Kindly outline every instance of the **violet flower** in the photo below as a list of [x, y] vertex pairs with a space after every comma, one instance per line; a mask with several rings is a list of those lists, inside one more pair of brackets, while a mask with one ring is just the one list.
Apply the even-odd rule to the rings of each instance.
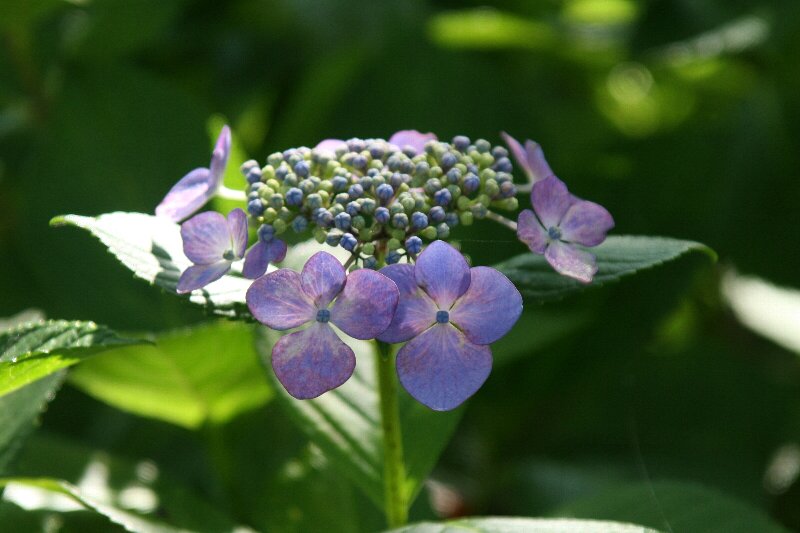
[[263, 275], [266, 271], [269, 263], [275, 263], [283, 260], [287, 252], [287, 245], [283, 240], [273, 237], [268, 240], [264, 240], [260, 235], [258, 240], [247, 252], [245, 258], [242, 275], [246, 278], [251, 279], [256, 279]]
[[400, 292], [400, 299], [394, 317], [388, 329], [376, 338], [391, 343], [410, 341], [397, 353], [397, 371], [401, 384], [416, 399], [432, 409], [442, 411], [454, 409], [477, 391], [487, 378], [492, 368], [491, 344], [506, 334], [516, 322], [522, 310], [522, 298], [517, 289], [501, 272], [488, 267], [469, 267], [463, 256], [453, 247], [442, 241], [433, 241], [418, 257], [416, 264], [396, 264], [385, 267], [380, 271], [395, 282]]
[[597, 271], [596, 258], [591, 254], [578, 248], [576, 245], [591, 247], [598, 245], [605, 240], [607, 232], [614, 227], [614, 220], [608, 211], [598, 204], [580, 199], [570, 194], [565, 184], [554, 175], [534, 184], [531, 193], [531, 202], [534, 210], [525, 210], [520, 213], [518, 220], [517, 235], [534, 253], [543, 254], [550, 265], [559, 273], [585, 283], [590, 283]]
[[209, 168], [197, 168], [191, 171], [178, 181], [170, 190], [155, 210], [156, 215], [178, 222], [188, 217], [200, 209], [214, 196], [221, 185], [223, 175], [229, 156], [231, 148], [231, 135], [229, 127], [224, 125], [218, 137], [213, 151]]
[[420, 154], [424, 152], [425, 144], [430, 141], [434, 141], [438, 140], [437, 136], [432, 133], [422, 133], [416, 130], [400, 130], [393, 134], [388, 140], [389, 143], [398, 147], [402, 150], [408, 147], [413, 148], [416, 153]]
[[181, 225], [181, 233], [184, 253], [194, 264], [182, 273], [177, 284], [177, 293], [186, 293], [203, 287], [225, 275], [230, 270], [232, 262], [243, 258], [247, 243], [247, 216], [242, 209], [236, 208], [230, 212], [227, 218], [216, 212], [203, 212], [193, 217]]
[[503, 138], [517, 163], [528, 176], [531, 183], [540, 181], [554, 174], [544, 156], [541, 146], [537, 143], [531, 140], [526, 140], [524, 148], [518, 141], [505, 132], [501, 132], [502, 139]]
[[274, 271], [256, 280], [247, 291], [246, 301], [254, 317], [260, 322], [275, 330], [287, 330], [311, 323], [305, 329], [283, 336], [274, 346], [272, 352], [272, 365], [278, 379], [292, 396], [299, 399], [310, 399], [341, 385], [352, 375], [356, 362], [354, 352], [338, 336], [331, 326], [331, 322], [349, 336], [363, 340], [375, 338], [389, 326], [400, 296], [394, 282], [379, 272], [366, 269], [357, 270], [347, 275], [343, 266], [333, 255], [319, 251], [307, 261], [300, 274], [286, 268]]

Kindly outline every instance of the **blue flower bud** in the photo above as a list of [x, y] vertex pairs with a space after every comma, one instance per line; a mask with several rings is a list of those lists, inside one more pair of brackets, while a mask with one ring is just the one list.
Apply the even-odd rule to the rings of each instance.
[[360, 178], [358, 182], [358, 184], [362, 187], [363, 191], [369, 191], [372, 187], [372, 182], [373, 182], [372, 178], [368, 176], [363, 176], [365, 177]]
[[300, 177], [308, 177], [310, 171], [309, 164], [305, 160], [301, 160], [296, 163], [293, 168], [295, 174]]
[[354, 138], [346, 141], [348, 148], [351, 152], [360, 152], [364, 151], [366, 147], [366, 143], [360, 139]]
[[448, 182], [452, 184], [458, 184], [461, 178], [461, 171], [457, 168], [451, 168], [446, 174]]
[[392, 216], [392, 226], [399, 229], [406, 228], [409, 222], [408, 216], [404, 213], [399, 213]]
[[432, 221], [436, 223], [441, 222], [445, 220], [446, 214], [444, 210], [441, 206], [433, 206], [429, 212], [429, 216]]
[[497, 172], [494, 178], [497, 183], [500, 184], [512, 181], [512, 177], [510, 173], [499, 171], [501, 172]]
[[449, 235], [450, 229], [448, 225], [444, 223], [440, 224], [436, 227], [437, 234], [437, 238], [441, 239], [445, 239], [449, 237]]
[[475, 145], [476, 150], [480, 153], [486, 153], [490, 151], [491, 147], [491, 145], [487, 140], [483, 139], [480, 139], [476, 140]]
[[427, 178], [430, 173], [430, 166], [426, 161], [422, 161], [417, 163], [415, 169], [415, 173], [418, 177], [423, 178]]
[[443, 187], [439, 179], [435, 178], [431, 178], [425, 183], [424, 188], [425, 192], [429, 194], [429, 195], [433, 195]]
[[343, 206], [345, 205], [350, 201], [350, 197], [348, 193], [344, 192], [337, 194], [334, 198], [334, 202], [335, 204], [339, 204]]
[[369, 256], [363, 259], [363, 267], [369, 269], [376, 269], [377, 265], [377, 259], [373, 256]]
[[247, 210], [250, 215], [255, 217], [262, 215], [265, 209], [265, 205], [261, 200], [256, 198], [249, 201], [247, 205]]
[[257, 231], [257, 235], [259, 240], [264, 242], [268, 242], [272, 240], [275, 234], [275, 230], [273, 226], [266, 224], [264, 224], [259, 227]]
[[406, 174], [396, 172], [392, 175], [390, 179], [390, 183], [395, 189], [399, 188], [402, 184], [410, 182], [410, 177]]
[[401, 161], [399, 170], [403, 173], [406, 174], [410, 174], [414, 169], [414, 163], [409, 159], [405, 159]]
[[320, 194], [316, 193], [311, 193], [306, 198], [306, 206], [312, 210], [317, 209], [322, 207], [322, 198]]
[[452, 201], [452, 196], [449, 190], [446, 189], [442, 189], [435, 193], [434, 198], [435, 203], [441, 206], [446, 206]]
[[408, 253], [416, 255], [421, 251], [423, 243], [421, 239], [416, 236], [412, 236], [407, 239], [405, 243], [405, 248]]
[[441, 161], [441, 165], [443, 169], [448, 169], [454, 166], [458, 161], [457, 156], [449, 151], [442, 156]]
[[412, 226], [417, 229], [422, 229], [428, 225], [428, 216], [421, 212], [414, 212], [411, 218]]
[[470, 143], [470, 139], [465, 136], [457, 136], [452, 139], [452, 143], [456, 149], [463, 152], [469, 147]]
[[376, 208], [376, 203], [374, 199], [368, 198], [359, 199], [360, 211], [367, 215], [370, 215], [374, 213]]
[[286, 200], [286, 204], [292, 206], [297, 206], [301, 205], [304, 197], [303, 191], [299, 188], [293, 187], [286, 192], [285, 196]]
[[316, 188], [313, 181], [309, 179], [302, 179], [298, 185], [298, 188], [306, 195], [313, 193]]
[[315, 216], [315, 221], [319, 226], [324, 227], [329, 227], [333, 224], [334, 218], [333, 214], [328, 210], [322, 208], [316, 217]]
[[512, 172], [512, 165], [510, 161], [507, 157], [501, 157], [495, 161], [495, 163], [493, 166], [494, 169], [501, 172]]
[[361, 206], [360, 206], [358, 202], [352, 201], [346, 205], [345, 209], [348, 214], [352, 217], [352, 216], [356, 216], [360, 211]]
[[507, 181], [502, 183], [500, 187], [500, 195], [504, 198], [510, 198], [516, 195], [516, 186], [512, 183]]
[[368, 162], [366, 158], [362, 155], [359, 154], [353, 158], [351, 163], [353, 167], [358, 169], [362, 169], [366, 167]]
[[275, 193], [270, 197], [269, 201], [270, 207], [275, 209], [279, 209], [283, 207], [284, 203], [284, 198], [281, 194]]
[[368, 146], [368, 150], [370, 154], [373, 159], [382, 159], [385, 153], [383, 147], [377, 143], [373, 143]]
[[450, 227], [451, 228], [457, 226], [459, 222], [459, 218], [457, 214], [453, 212], [451, 212], [446, 215], [445, 220], [446, 225]]
[[343, 235], [341, 231], [335, 229], [330, 231], [326, 237], [325, 241], [327, 245], [334, 246], [338, 246], [340, 240]]
[[358, 243], [357, 239], [353, 235], [349, 233], [344, 233], [341, 238], [339, 244], [345, 249], [352, 252]]
[[338, 229], [345, 230], [350, 229], [351, 220], [351, 216], [344, 212], [337, 214], [334, 220], [335, 225]]
[[363, 195], [364, 191], [362, 186], [359, 184], [354, 184], [349, 188], [348, 193], [348, 194], [351, 199], [356, 199]]
[[366, 175], [372, 178], [377, 176], [381, 173], [380, 172], [377, 168], [371, 168], [367, 171]]
[[291, 226], [296, 233], [300, 233], [306, 230], [308, 226], [308, 220], [302, 216], [298, 216], [292, 221]]
[[491, 152], [492, 156], [496, 159], [500, 159], [506, 157], [508, 157], [509, 153], [507, 149], [505, 147], [501, 146], [496, 146], [492, 148]]
[[262, 175], [261, 169], [256, 164], [256, 166], [249, 168], [246, 174], [246, 181], [250, 184], [252, 184], [260, 182]]
[[378, 207], [375, 211], [375, 220], [381, 224], [386, 224], [390, 218], [390, 214], [389, 210], [385, 207]]
[[462, 187], [464, 194], [472, 194], [480, 188], [480, 178], [473, 173], [469, 173], [465, 178]]
[[275, 171], [275, 176], [278, 181], [283, 181], [287, 175], [289, 171], [289, 170], [286, 166], [282, 165], [278, 167], [277, 167]]
[[386, 263], [389, 264], [393, 264], [398, 263], [403, 256], [403, 254], [396, 250], [392, 250], [387, 254], [386, 259]]
[[346, 189], [348, 184], [348, 180], [341, 176], [335, 176], [331, 181], [333, 188], [334, 192], [340, 192]]
[[381, 200], [385, 202], [391, 199], [394, 195], [394, 191], [393, 187], [389, 184], [382, 184], [377, 187], [376, 192], [376, 196]]

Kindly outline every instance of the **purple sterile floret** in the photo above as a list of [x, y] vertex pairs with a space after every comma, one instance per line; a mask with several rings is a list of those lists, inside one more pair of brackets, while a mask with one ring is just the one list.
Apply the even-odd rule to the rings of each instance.
[[276, 330], [286, 330], [309, 324], [308, 328], [283, 336], [272, 349], [272, 364], [277, 377], [291, 395], [299, 399], [313, 398], [344, 383], [351, 375], [355, 366], [354, 352], [340, 339], [330, 325], [335, 325], [349, 336], [360, 339], [371, 339], [383, 332], [390, 325], [399, 297], [398, 288], [392, 280], [376, 271], [363, 269], [355, 271], [348, 276], [342, 264], [333, 255], [319, 251], [306, 262], [301, 273], [285, 269], [279, 269], [256, 280], [247, 291], [246, 302], [254, 317], [260, 322]]
[[229, 128], [226, 124], [222, 129], [215, 144], [209, 168], [197, 168], [189, 172], [174, 185], [156, 208], [155, 212], [157, 216], [169, 219], [178, 222], [190, 216], [206, 204], [214, 195], [222, 183], [223, 174], [229, 157], [231, 146], [231, 134]]
[[434, 141], [438, 140], [437, 136], [432, 133], [422, 133], [416, 130], [400, 130], [395, 133], [389, 138], [388, 142], [402, 149], [406, 147], [411, 147], [418, 153], [423, 153], [425, 144], [430, 141]]
[[596, 259], [593, 255], [575, 246], [580, 245], [590, 247], [598, 245], [605, 240], [607, 232], [614, 227], [614, 220], [608, 211], [598, 204], [580, 199], [570, 194], [565, 184], [555, 176], [551, 176], [534, 184], [531, 193], [531, 202], [534, 210], [525, 210], [520, 213], [517, 224], [517, 232], [519, 239], [528, 245], [529, 249], [535, 253], [543, 254], [550, 265], [559, 273], [585, 283], [590, 283], [597, 271]]
[[241, 259], [244, 255], [247, 244], [247, 217], [243, 210], [237, 208], [230, 212], [227, 218], [216, 212], [206, 212], [198, 214], [181, 225], [181, 233], [184, 253], [194, 265], [186, 269], [180, 276], [176, 289], [178, 293], [185, 293], [202, 287], [218, 279], [228, 272], [233, 261]]
[[246, 253], [242, 275], [246, 278], [251, 279], [257, 279], [265, 273], [268, 267], [269, 263], [277, 263], [284, 259], [287, 252], [287, 245], [282, 239], [272, 238], [267, 241], [259, 239]]
[[540, 145], [532, 140], [526, 140], [524, 148], [518, 141], [505, 132], [501, 132], [501, 135], [508, 146], [511, 153], [517, 163], [526, 173], [532, 182], [536, 182], [545, 179], [554, 174], [546, 160]]
[[377, 339], [392, 343], [410, 341], [397, 353], [397, 370], [400, 381], [409, 393], [422, 403], [435, 410], [449, 410], [455, 408], [477, 391], [490, 374], [492, 363], [491, 352], [488, 345], [506, 334], [516, 322], [522, 310], [522, 298], [512, 283], [500, 272], [488, 267], [469, 268], [463, 256], [451, 246], [441, 241], [434, 241], [419, 256], [415, 265], [405, 264], [387, 266], [380, 271], [394, 281], [399, 290], [400, 298], [391, 324]]
[[325, 139], [317, 144], [314, 149], [315, 151], [329, 155], [335, 155], [337, 150], [347, 150], [347, 144], [345, 141], [338, 139]]

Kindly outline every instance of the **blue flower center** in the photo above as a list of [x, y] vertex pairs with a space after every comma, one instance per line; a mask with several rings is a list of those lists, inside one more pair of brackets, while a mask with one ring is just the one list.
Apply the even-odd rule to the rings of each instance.
[[444, 324], [448, 323], [449, 321], [449, 312], [445, 310], [439, 310], [436, 314], [436, 319], [437, 323]]
[[317, 312], [316, 317], [316, 321], [323, 323], [325, 323], [329, 322], [330, 318], [330, 311], [327, 309], [319, 309]]
[[559, 240], [561, 237], [561, 232], [559, 228], [554, 226], [553, 226], [548, 229], [548, 235], [551, 240]]

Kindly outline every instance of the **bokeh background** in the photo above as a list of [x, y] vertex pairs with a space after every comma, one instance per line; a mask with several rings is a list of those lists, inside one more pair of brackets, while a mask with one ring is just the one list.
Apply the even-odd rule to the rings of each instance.
[[[79, 230], [49, 228], [49, 218], [66, 213], [93, 215], [117, 210], [151, 212], [168, 188], [189, 169], [205, 165], [220, 124], [228, 122], [245, 154], [263, 161], [270, 152], [334, 137], [385, 137], [406, 128], [499, 141], [500, 130], [541, 143], [552, 167], [576, 194], [603, 204], [616, 216], [616, 233], [663, 235], [705, 242], [719, 253], [719, 264], [690, 258], [563, 302], [528, 310], [516, 332], [497, 346], [495, 373], [470, 406], [415, 512], [420, 517], [484, 514], [545, 515], [583, 498], [586, 517], [623, 519], [614, 499], [601, 500], [609, 486], [631, 486], [641, 513], [663, 514], [677, 482], [679, 495], [702, 485], [753, 505], [790, 528], [800, 529], [800, 361], [797, 354], [744, 328], [719, 289], [734, 271], [786, 287], [800, 287], [800, 13], [796, 0], [566, 0], [518, 1], [232, 0], [4, 0], [0, 5], [0, 317], [35, 307], [49, 317], [94, 320], [124, 331], [161, 331], [205, 320], [203, 313], [134, 279], [97, 242]], [[150, 456], [205, 495], [216, 489], [203, 475], [205, 446], [195, 433], [117, 412], [67, 385], [44, 418], [42, 431], [124, 456]], [[305, 445], [275, 407], [270, 405], [230, 424], [231, 435], [257, 421], [262, 432], [250, 438], [275, 445], [245, 451], [255, 470], [271, 465], [262, 455]], [[459, 229], [457, 235], [477, 263], [490, 264], [524, 251], [511, 233], [490, 225]], [[309, 530], [308, 523], [276, 513], [242, 519], [258, 527]], [[295, 504], [291, 495], [267, 495], [284, 510]], [[363, 500], [355, 506], [359, 517], [376, 513]]]

